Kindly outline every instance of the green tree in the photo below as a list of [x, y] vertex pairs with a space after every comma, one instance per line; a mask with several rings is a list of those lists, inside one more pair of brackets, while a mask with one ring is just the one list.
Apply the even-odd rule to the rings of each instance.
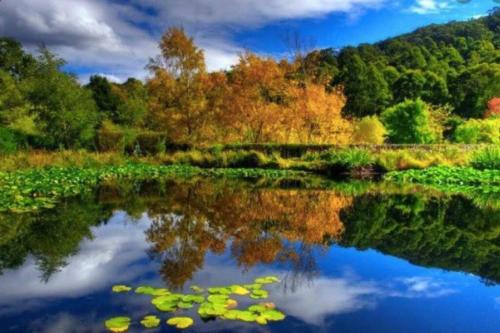
[[26, 77], [34, 68], [36, 61], [34, 57], [23, 51], [21, 43], [11, 38], [0, 38], [0, 70], [4, 70], [10, 75], [17, 80]]
[[95, 75], [91, 76], [88, 84], [86, 87], [91, 90], [93, 98], [97, 107], [102, 118], [111, 120], [115, 122], [118, 120], [118, 116], [117, 112], [120, 101], [119, 97], [113, 92], [112, 85], [106, 77]]
[[452, 95], [454, 97], [455, 113], [467, 118], [480, 118], [484, 113], [487, 108], [488, 101], [495, 97], [499, 96], [500, 92], [500, 64], [488, 64], [484, 63], [465, 70], [462, 74], [458, 76], [453, 84]]
[[347, 102], [343, 110], [344, 115], [360, 117], [366, 115], [379, 114], [389, 103], [392, 97], [390, 93], [389, 87], [383, 75], [374, 64], [366, 64], [358, 54], [352, 50], [347, 50], [344, 55], [341, 55], [341, 62], [343, 67], [343, 71], [341, 75], [339, 84], [344, 85], [344, 92], [347, 98]]
[[32, 112], [36, 115], [38, 127], [41, 134], [42, 145], [48, 148], [57, 148], [61, 147], [68, 148], [89, 147], [93, 143], [98, 117], [96, 105], [89, 91], [80, 86], [76, 78], [60, 71], [64, 61], [58, 58], [44, 47], [40, 52], [34, 77], [25, 84], [26, 95], [31, 104]]
[[407, 100], [388, 109], [382, 113], [381, 118], [388, 131], [388, 137], [392, 143], [417, 144], [426, 144], [436, 142], [436, 136], [433, 131], [431, 118], [428, 106], [420, 99], [416, 100]]

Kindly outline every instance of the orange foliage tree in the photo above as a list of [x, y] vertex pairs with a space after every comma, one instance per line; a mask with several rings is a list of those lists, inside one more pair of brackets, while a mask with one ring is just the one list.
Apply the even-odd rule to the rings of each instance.
[[233, 66], [229, 72], [206, 73], [203, 53], [180, 28], [170, 28], [162, 38], [160, 43], [161, 55], [148, 66], [153, 76], [148, 81], [148, 87], [151, 98], [150, 103], [149, 126], [156, 130], [166, 131], [171, 139], [176, 142], [209, 143], [247, 142], [252, 143], [274, 142], [279, 143], [347, 143], [352, 131], [352, 123], [341, 116], [341, 111], [345, 103], [345, 98], [341, 90], [329, 91], [325, 88], [325, 78], [315, 73], [308, 73], [300, 61], [290, 62], [283, 60], [279, 62], [272, 58], [264, 58], [251, 53], [241, 55], [239, 63]]

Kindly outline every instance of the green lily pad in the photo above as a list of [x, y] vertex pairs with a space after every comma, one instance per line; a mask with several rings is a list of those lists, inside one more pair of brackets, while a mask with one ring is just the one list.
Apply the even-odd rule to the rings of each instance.
[[112, 291], [116, 293], [128, 292], [133, 289], [132, 288], [128, 286], [124, 285], [116, 285], [112, 287]]
[[205, 297], [200, 295], [186, 295], [182, 297], [182, 301], [184, 302], [191, 303], [196, 303], [200, 304], [204, 302], [205, 301]]
[[275, 276], [265, 276], [267, 277], [263, 277], [255, 279], [255, 283], [260, 284], [268, 284], [280, 282], [279, 278]]
[[170, 292], [168, 289], [164, 288], [156, 288], [149, 286], [141, 286], [137, 288], [136, 288], [135, 292], [138, 294], [148, 295], [155, 296], [162, 296], [170, 294]]
[[168, 325], [173, 326], [174, 326], [179, 329], [185, 329], [193, 325], [194, 323], [193, 319], [192, 319], [188, 317], [172, 317], [174, 318], [170, 318], [167, 322]]
[[166, 295], [153, 298], [151, 302], [159, 311], [168, 312], [172, 312], [176, 310], [177, 310], [179, 301], [181, 300], [182, 296], [183, 295], [173, 294], [169, 294], [171, 295]]
[[132, 320], [128, 317], [115, 317], [105, 321], [105, 324], [106, 328], [112, 332], [117, 333], [123, 332], [127, 331], [130, 325], [131, 321]]
[[262, 284], [256, 283], [252, 284], [246, 284], [242, 286], [245, 288], [251, 290], [261, 289], [262, 288]]
[[250, 296], [253, 299], [262, 299], [267, 298], [269, 294], [268, 291], [264, 290], [253, 290]]
[[203, 293], [205, 290], [202, 288], [196, 285], [194, 285], [190, 287], [191, 290], [196, 293]]
[[256, 304], [249, 307], [248, 310], [255, 313], [259, 313], [259, 314], [267, 310], [267, 308], [265, 306], [260, 304]]
[[224, 287], [212, 287], [207, 289], [210, 294], [215, 294], [228, 295], [232, 292], [230, 288]]
[[280, 321], [285, 319], [285, 314], [280, 311], [274, 309], [270, 309], [261, 313], [261, 316], [265, 318], [266, 320], [271, 321]]
[[230, 288], [232, 293], [238, 295], [246, 295], [250, 293], [250, 291], [246, 288], [242, 286], [238, 285], [232, 285]]
[[193, 303], [185, 302], [179, 302], [177, 305], [178, 308], [183, 309], [191, 309], [193, 307]]
[[258, 316], [257, 316], [255, 320], [258, 324], [262, 325], [266, 325], [267, 324], [267, 320], [264, 316], [260, 315]]
[[159, 326], [160, 324], [160, 319], [156, 316], [152, 315], [148, 315], [143, 318], [140, 323], [146, 328], [155, 328]]
[[211, 295], [206, 299], [211, 303], [220, 303], [225, 304], [229, 298], [227, 295]]
[[200, 306], [198, 310], [198, 314], [203, 318], [205, 318], [221, 316], [228, 311], [225, 304], [223, 303], [217, 303], [205, 302], [200, 305]]

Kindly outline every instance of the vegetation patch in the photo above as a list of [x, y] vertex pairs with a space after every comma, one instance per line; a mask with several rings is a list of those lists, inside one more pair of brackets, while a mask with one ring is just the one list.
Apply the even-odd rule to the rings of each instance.
[[[217, 318], [224, 320], [239, 320], [245, 322], [254, 322], [263, 326], [271, 321], [280, 321], [285, 319], [285, 314], [277, 309], [275, 304], [270, 302], [254, 304], [245, 309], [238, 309], [238, 301], [230, 297], [234, 295], [240, 297], [248, 296], [253, 299], [268, 298], [269, 292], [261, 288], [265, 285], [281, 282], [277, 276], [267, 276], [265, 277], [257, 278], [253, 284], [242, 285], [232, 284], [234, 285], [204, 288], [194, 285], [189, 288], [197, 293], [191, 294], [172, 293], [164, 288], [157, 288], [150, 286], [140, 286], [135, 289], [136, 293], [152, 297], [151, 303], [161, 312], [178, 313], [198, 306], [197, 312], [202, 319]], [[131, 324], [131, 319], [127, 317], [117, 317], [106, 320], [105, 325], [111, 332], [125, 332]], [[182, 330], [194, 325], [194, 321], [191, 317], [177, 315], [168, 319], [167, 324]], [[139, 322], [146, 328], [155, 328], [160, 325], [161, 319], [154, 315], [147, 315]], [[127, 286], [118, 285], [113, 287], [113, 291], [122, 290]], [[162, 295], [154, 296], [160, 290]], [[132, 287], [127, 287], [129, 292]]]
[[385, 175], [385, 180], [400, 182], [408, 182], [430, 184], [447, 184], [470, 185], [483, 185], [500, 186], [500, 170], [478, 170], [471, 168], [443, 167], [433, 167], [422, 170], [410, 170], [398, 172], [391, 172]]

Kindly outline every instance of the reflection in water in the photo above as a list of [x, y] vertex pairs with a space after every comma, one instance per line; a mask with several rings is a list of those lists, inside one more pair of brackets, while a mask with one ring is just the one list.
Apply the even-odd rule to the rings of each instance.
[[375, 249], [410, 261], [416, 264], [472, 273], [481, 276], [485, 282], [495, 284], [500, 281], [500, 210], [476, 206], [469, 200], [457, 195], [412, 193], [400, 194], [366, 193], [353, 197], [337, 191], [265, 188], [227, 181], [180, 183], [170, 181], [162, 183], [131, 183], [109, 184], [100, 188], [93, 196], [63, 202], [57, 209], [29, 215], [0, 215], [0, 272], [19, 267], [30, 255], [37, 264], [42, 280], [48, 281], [51, 275], [65, 265], [67, 258], [77, 253], [81, 240], [93, 238], [91, 228], [105, 221], [118, 209], [126, 211], [132, 220], [140, 219], [145, 211], [152, 222], [145, 232], [149, 255], [161, 262], [160, 272], [166, 284], [172, 287], [181, 287], [203, 268], [206, 253], [223, 253], [227, 246], [238, 265], [245, 271], [257, 264], [278, 264], [289, 269], [288, 287], [293, 290], [299, 281], [312, 279], [318, 272], [314, 249], [327, 249], [332, 244], [361, 249]]
[[[78, 332], [84, 322], [83, 332], [100, 332], [104, 318], [125, 312], [137, 319], [151, 310], [150, 303], [134, 297], [117, 305], [110, 300], [109, 292], [102, 298], [88, 297], [108, 290], [115, 283], [166, 285], [180, 289], [187, 284], [220, 285], [249, 281], [260, 275], [279, 275], [286, 281], [273, 294], [273, 300], [295, 321], [323, 327], [331, 326], [330, 316], [372, 310], [391, 300], [432, 299], [454, 297], [464, 291], [452, 283], [421, 268], [400, 272], [384, 278], [357, 275], [376, 253], [378, 261], [364, 270], [372, 272], [383, 256], [373, 251], [360, 252], [353, 249], [379, 251], [420, 265], [476, 274], [491, 286], [500, 282], [500, 210], [485, 206], [479, 207], [463, 196], [429, 192], [386, 192], [369, 187], [355, 195], [341, 190], [273, 188], [222, 180], [215, 182], [205, 181], [107, 184], [84, 198], [63, 201], [56, 210], [26, 215], [0, 215], [0, 317], [31, 311], [37, 313], [48, 307], [46, 299], [71, 298], [82, 308], [89, 307], [81, 316], [69, 310], [48, 312], [44, 317], [17, 331]], [[217, 322], [199, 326], [201, 330], [241, 330], [249, 327], [229, 327]], [[498, 312], [498, 295], [487, 294], [492, 305]], [[95, 305], [114, 311], [94, 316]], [[337, 266], [337, 272], [325, 272], [325, 258], [327, 270]], [[301, 332], [314, 330], [300, 325]], [[391, 265], [402, 265], [395, 258]]]
[[151, 228], [147, 231], [148, 240], [151, 244], [150, 254], [163, 262], [161, 273], [168, 285], [172, 287], [179, 287], [192, 278], [194, 272], [202, 268], [206, 252], [223, 253], [229, 239], [231, 252], [240, 267], [247, 269], [259, 263], [271, 264], [276, 262], [292, 267], [297, 279], [301, 274], [311, 277], [316, 274], [317, 268], [311, 252], [313, 245], [324, 246], [341, 235], [343, 228], [339, 218], [339, 211], [350, 204], [350, 199], [329, 191], [306, 191], [269, 189], [245, 190], [226, 187], [215, 191], [213, 187], [206, 183], [198, 183], [191, 186], [174, 185], [168, 189], [172, 195], [157, 208], [150, 209], [148, 213], [153, 221]]

